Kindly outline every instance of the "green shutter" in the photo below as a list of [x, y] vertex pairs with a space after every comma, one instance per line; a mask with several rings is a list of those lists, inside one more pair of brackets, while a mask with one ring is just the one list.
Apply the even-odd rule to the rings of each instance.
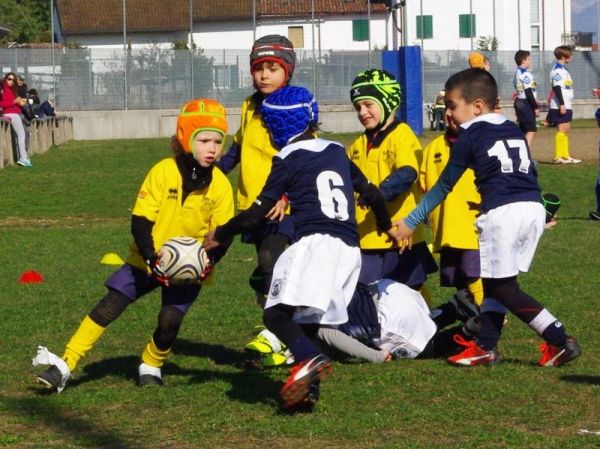
[[463, 15], [459, 15], [459, 36], [463, 38], [468, 38], [476, 36], [476, 24], [475, 15], [471, 14], [465, 14]]
[[368, 20], [364, 20], [360, 19], [361, 20], [353, 20], [352, 24], [353, 34], [353, 41], [365, 41], [369, 39], [369, 24]]
[[427, 15], [425, 16], [417, 16], [416, 19], [417, 39], [429, 39], [433, 37], [432, 26], [432, 15]]

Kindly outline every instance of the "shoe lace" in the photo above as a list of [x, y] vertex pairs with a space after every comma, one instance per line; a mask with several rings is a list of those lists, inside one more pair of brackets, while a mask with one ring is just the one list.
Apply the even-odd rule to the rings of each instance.
[[481, 348], [475, 341], [471, 340], [467, 340], [463, 338], [460, 334], [455, 334], [453, 337], [454, 341], [465, 348], [459, 355], [463, 357], [479, 355], [487, 352]]
[[466, 348], [470, 348], [476, 345], [474, 341], [470, 340], [466, 340], [460, 333], [456, 333], [455, 335], [454, 333], [453, 340], [458, 344]]

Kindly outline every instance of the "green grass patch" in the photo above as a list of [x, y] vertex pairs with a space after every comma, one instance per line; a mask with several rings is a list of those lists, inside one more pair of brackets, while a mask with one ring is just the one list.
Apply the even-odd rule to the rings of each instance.
[[[38, 343], [60, 354], [79, 322], [104, 293], [103, 282], [114, 268], [99, 263], [103, 253], [112, 252], [127, 256], [130, 212], [138, 189], [148, 169], [160, 158], [169, 155], [167, 139], [72, 142], [33, 157], [33, 170], [10, 167], [0, 171], [0, 298], [2, 305], [2, 331], [0, 337], [0, 448], [291, 448], [591, 448], [600, 446], [600, 436], [577, 434], [578, 429], [600, 430], [600, 376], [597, 352], [600, 345], [599, 272], [600, 226], [586, 218], [593, 205], [597, 165], [589, 163], [567, 168], [540, 164], [539, 175], [544, 191], [558, 194], [562, 201], [558, 226], [544, 235], [531, 271], [519, 278], [523, 289], [541, 300], [581, 342], [583, 357], [560, 369], [537, 368], [539, 338], [514, 317], [510, 317], [501, 342], [504, 363], [493, 369], [456, 369], [439, 360], [399, 361], [383, 365], [366, 364], [352, 359], [337, 359], [334, 376], [322, 385], [322, 399], [313, 415], [285, 416], [277, 413], [276, 396], [286, 376], [286, 369], [259, 370], [252, 366], [242, 348], [260, 322], [260, 313], [246, 280], [254, 266], [254, 248], [236, 241], [218, 268], [219, 283], [205, 290], [186, 318], [173, 354], [163, 368], [167, 387], [142, 389], [134, 386], [139, 357], [154, 328], [160, 300], [156, 292], [141, 299], [112, 324], [92, 352], [83, 360], [64, 394], [46, 396], [32, 383], [37, 370], [30, 365]], [[45, 276], [45, 283], [19, 285], [18, 275], [31, 268]], [[435, 275], [428, 284], [439, 304], [452, 292], [438, 287]], [[354, 135], [327, 136], [349, 144]]]

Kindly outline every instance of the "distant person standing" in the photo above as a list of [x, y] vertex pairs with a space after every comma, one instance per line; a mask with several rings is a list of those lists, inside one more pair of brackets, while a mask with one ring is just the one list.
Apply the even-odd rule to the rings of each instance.
[[555, 147], [554, 164], [572, 164], [579, 163], [582, 161], [571, 157], [569, 151], [569, 139], [568, 134], [570, 130], [570, 126], [573, 116], [572, 103], [574, 96], [573, 81], [569, 72], [567, 71], [566, 66], [572, 59], [572, 50], [567, 46], [558, 46], [554, 51], [555, 58], [557, 60], [550, 73], [550, 78], [552, 89], [550, 104], [550, 110], [547, 117], [547, 122], [557, 124], [557, 131], [555, 135]]
[[[600, 221], [600, 141], [599, 143], [599, 167], [598, 176], [596, 182], [595, 190], [596, 198], [596, 210], [589, 213], [589, 218], [596, 221]], [[596, 111], [595, 116], [597, 123], [598, 127], [600, 127], [600, 107]], [[600, 91], [596, 90], [596, 95], [600, 96], [599, 92]]]
[[[481, 53], [474, 51], [469, 54], [468, 59], [469, 67], [483, 69], [488, 72], [491, 72], [491, 66], [489, 58]], [[500, 97], [497, 97], [493, 112], [498, 113], [502, 113], [502, 108], [500, 102]]]
[[18, 95], [17, 84], [17, 77], [15, 73], [11, 72], [5, 74], [2, 83], [2, 87], [0, 105], [3, 111], [2, 115], [10, 119], [11, 125], [17, 136], [19, 158], [18, 156], [17, 164], [24, 167], [31, 167], [32, 165], [29, 159], [26, 149], [26, 134], [21, 114], [21, 107], [26, 105], [26, 99]]
[[513, 84], [516, 91], [516, 97], [514, 103], [515, 112], [520, 129], [524, 132], [528, 145], [531, 147], [533, 139], [537, 130], [536, 119], [540, 114], [539, 107], [537, 101], [536, 83], [532, 74], [529, 70], [531, 66], [531, 55], [529, 51], [519, 50], [515, 53], [514, 60], [517, 65], [517, 69], [513, 80]]

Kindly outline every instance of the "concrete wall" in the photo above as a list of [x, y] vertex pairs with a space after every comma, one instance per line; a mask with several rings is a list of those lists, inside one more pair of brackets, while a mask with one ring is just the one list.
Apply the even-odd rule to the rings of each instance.
[[[74, 140], [94, 140], [109, 139], [169, 137], [175, 133], [176, 119], [179, 110], [174, 109], [164, 110], [72, 111], [60, 111], [60, 115], [71, 115], [74, 119]], [[324, 131], [337, 132], [349, 132], [360, 131], [361, 126], [357, 120], [354, 110], [349, 104], [340, 106], [321, 106], [321, 126]], [[229, 133], [233, 134], [239, 128], [241, 108], [228, 108]]]
[[[60, 111], [59, 114], [73, 116], [74, 140], [81, 140], [119, 139], [169, 137], [174, 134], [178, 110], [173, 110], [85, 111]], [[322, 105], [320, 111], [321, 129], [328, 132], [360, 132], [362, 128], [351, 105]], [[593, 118], [598, 105], [597, 100], [575, 100], [574, 118]], [[240, 121], [240, 108], [228, 108], [229, 116], [229, 133], [233, 134], [238, 129]], [[503, 102], [503, 113], [511, 120], [515, 119], [512, 103]], [[429, 124], [424, 116], [424, 125], [426, 130]], [[544, 118], [546, 113], [541, 113]]]

